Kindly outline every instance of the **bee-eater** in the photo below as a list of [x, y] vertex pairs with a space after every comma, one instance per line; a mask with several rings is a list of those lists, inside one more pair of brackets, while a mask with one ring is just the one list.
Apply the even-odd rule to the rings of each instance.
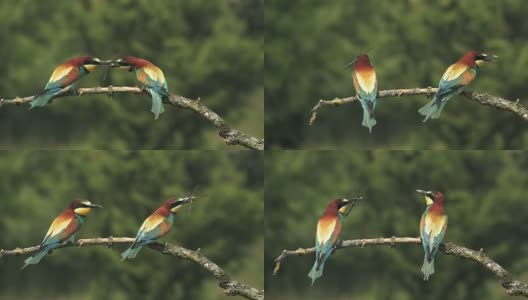
[[434, 258], [438, 250], [447, 228], [448, 218], [445, 213], [443, 204], [444, 200], [444, 196], [441, 192], [435, 191], [429, 191], [417, 190], [417, 192], [425, 194], [427, 206], [422, 216], [420, 224], [421, 241], [425, 252], [423, 265], [421, 270], [424, 275], [424, 280], [427, 281], [434, 272]]
[[316, 279], [322, 276], [325, 262], [333, 252], [338, 243], [343, 221], [348, 214], [353, 203], [347, 199], [335, 199], [329, 203], [325, 211], [319, 219], [317, 226], [316, 239], [316, 260], [311, 270], [308, 275], [312, 280], [312, 286]]
[[421, 108], [418, 112], [423, 116], [425, 116], [424, 123], [430, 118], [435, 119], [439, 118], [441, 112], [451, 97], [462, 92], [466, 86], [472, 82], [475, 78], [479, 67], [486, 61], [494, 61], [495, 55], [489, 55], [475, 51], [468, 51], [460, 60], [450, 66], [443, 75], [439, 83], [438, 91], [430, 102]]
[[23, 269], [30, 264], [36, 264], [47, 254], [52, 250], [60, 246], [63, 242], [68, 241], [72, 243], [75, 241], [75, 235], [84, 223], [86, 217], [90, 212], [92, 208], [103, 208], [100, 205], [94, 204], [87, 200], [82, 200], [76, 199], [69, 204], [71, 205], [55, 218], [41, 244], [38, 252], [32, 256], [25, 260], [25, 265], [21, 268]]
[[163, 73], [161, 69], [149, 61], [147, 60], [131, 56], [127, 56], [117, 60], [118, 61], [112, 66], [119, 67], [127, 71], [134, 71], [138, 80], [143, 84], [152, 96], [152, 105], [151, 112], [155, 114], [155, 119], [158, 119], [159, 115], [164, 112], [162, 101], [162, 97], [169, 97], [168, 87]]
[[374, 69], [370, 62], [368, 55], [364, 54], [361, 54], [353, 61], [346, 66], [345, 69], [355, 63], [354, 70], [352, 74], [353, 82], [356, 92], [356, 94], [360, 101], [363, 109], [363, 118], [362, 125], [369, 128], [369, 132], [372, 132], [372, 127], [376, 125], [375, 115], [374, 113], [376, 104], [377, 88], [377, 77]]
[[98, 58], [91, 56], [82, 56], [73, 58], [58, 66], [52, 74], [43, 92], [41, 93], [32, 100], [30, 104], [31, 105], [30, 109], [37, 106], [45, 106], [54, 95], [62, 89], [67, 87], [72, 88], [75, 82], [91, 72], [97, 67], [97, 65], [103, 64], [106, 62], [101, 62]]
[[195, 197], [185, 197], [180, 199], [171, 198], [164, 202], [164, 204], [155, 211], [148, 217], [145, 220], [137, 233], [135, 240], [129, 248], [121, 254], [122, 260], [133, 258], [134, 259], [143, 246], [153, 242], [157, 239], [163, 236], [169, 232], [173, 224], [175, 214], [178, 212], [183, 205], [194, 200]]

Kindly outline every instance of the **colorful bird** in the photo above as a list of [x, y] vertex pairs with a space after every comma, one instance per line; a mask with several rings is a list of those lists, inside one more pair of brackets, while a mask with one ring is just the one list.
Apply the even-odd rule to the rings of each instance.
[[360, 101], [363, 109], [363, 118], [362, 125], [369, 128], [369, 132], [372, 132], [372, 127], [376, 125], [375, 115], [374, 113], [376, 104], [377, 88], [377, 79], [375, 71], [370, 62], [368, 55], [364, 54], [361, 54], [353, 61], [346, 66], [345, 69], [355, 63], [354, 72], [353, 70], [352, 76], [356, 94]]
[[421, 218], [420, 229], [422, 244], [425, 252], [423, 265], [421, 270], [424, 275], [424, 279], [426, 282], [433, 273], [434, 275], [434, 258], [438, 250], [447, 228], [448, 218], [445, 213], [443, 204], [444, 200], [444, 196], [441, 192], [435, 191], [416, 190], [416, 191], [425, 194], [427, 207]]
[[341, 231], [343, 221], [348, 214], [354, 202], [347, 199], [335, 199], [329, 203], [325, 211], [319, 219], [317, 227], [316, 238], [316, 260], [311, 270], [308, 275], [312, 280], [312, 286], [316, 279], [322, 276], [325, 262], [333, 252], [338, 243], [339, 235]]
[[181, 207], [185, 204], [193, 201], [195, 197], [175, 198], [170, 198], [160, 207], [149, 216], [145, 220], [137, 233], [135, 240], [129, 248], [121, 254], [122, 260], [133, 258], [135, 258], [137, 254], [141, 249], [144, 246], [153, 242], [157, 239], [163, 236], [169, 232], [173, 224], [175, 214], [179, 211]]
[[30, 109], [37, 106], [45, 106], [54, 95], [61, 90], [67, 87], [72, 88], [75, 82], [91, 72], [98, 66], [107, 62], [101, 62], [98, 58], [91, 56], [81, 56], [73, 58], [58, 66], [52, 74], [43, 92], [33, 99], [30, 104], [31, 105]]
[[36, 254], [25, 260], [25, 265], [21, 268], [23, 269], [30, 264], [36, 264], [47, 254], [52, 250], [60, 246], [63, 242], [67, 241], [73, 243], [75, 242], [75, 234], [81, 227], [84, 224], [85, 218], [90, 212], [92, 208], [103, 208], [100, 205], [94, 204], [87, 200], [82, 200], [76, 199], [70, 203], [67, 209], [66, 209], [54, 219]]
[[142, 83], [152, 96], [152, 105], [151, 112], [155, 114], [155, 119], [158, 119], [159, 115], [164, 112], [162, 101], [162, 97], [169, 97], [168, 87], [162, 70], [147, 60], [131, 56], [126, 56], [116, 61], [116, 63], [110, 66], [119, 67], [127, 71], [134, 71], [138, 80]]
[[451, 97], [462, 92], [467, 85], [473, 81], [480, 66], [486, 61], [495, 61], [492, 59], [498, 57], [494, 55], [490, 56], [484, 53], [480, 53], [476, 51], [468, 51], [460, 60], [450, 66], [443, 75], [439, 83], [439, 87], [437, 92], [431, 101], [420, 109], [419, 112], [422, 116], [425, 116], [424, 123], [430, 118], [435, 119], [439, 118], [441, 112]]

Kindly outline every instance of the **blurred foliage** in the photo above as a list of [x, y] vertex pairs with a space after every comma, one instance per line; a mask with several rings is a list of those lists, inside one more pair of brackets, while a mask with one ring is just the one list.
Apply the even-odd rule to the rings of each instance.
[[[196, 191], [198, 199], [176, 216], [173, 230], [161, 240], [191, 249], [197, 249], [227, 271], [232, 278], [258, 288], [263, 289], [263, 154], [258, 152], [240, 151], [143, 151], [139, 152], [103, 151], [24, 151], [19, 153], [7, 152], [0, 153], [0, 193], [3, 199], [0, 203], [0, 248], [6, 249], [39, 245], [53, 219], [75, 198], [84, 198], [103, 205], [104, 209], [92, 211], [76, 238], [86, 238], [112, 236], [134, 236], [145, 218], [171, 196], [184, 196]], [[119, 254], [130, 245], [120, 244], [110, 248], [99, 246], [61, 249], [46, 257], [38, 264], [19, 271], [25, 257], [5, 257], [0, 260], [0, 299], [6, 299], [177, 299], [228, 299], [213, 277], [198, 265], [144, 248], [134, 260], [121, 262]]]
[[330, 200], [338, 197], [365, 196], [364, 200], [354, 207], [343, 226], [341, 238], [346, 239], [406, 236], [419, 237], [419, 220], [425, 208], [424, 198], [415, 189], [440, 190], [446, 195], [445, 208], [450, 220], [444, 242], [451, 242], [473, 249], [484, 249], [485, 253], [508, 270], [516, 280], [528, 282], [528, 227], [524, 226], [528, 211], [525, 201], [528, 190], [528, 178], [525, 171], [528, 166], [527, 152], [499, 151], [424, 151], [420, 152], [402, 151], [320, 151], [314, 152], [270, 151], [265, 154], [265, 216], [265, 284], [267, 297], [274, 300], [349, 299], [392, 299], [396, 300], [417, 299], [510, 299], [494, 275], [482, 266], [470, 261], [439, 253], [436, 259], [436, 272], [426, 284], [420, 271], [423, 260], [423, 249], [416, 245], [399, 245], [395, 248], [376, 246], [361, 248], [350, 248], [336, 251], [325, 265], [324, 275], [311, 287], [307, 275], [313, 264], [314, 256], [290, 257], [284, 260], [277, 278], [272, 276], [273, 261], [283, 250], [313, 247], [317, 222]]
[[[89, 54], [104, 59], [114, 59], [128, 54], [148, 59], [163, 70], [171, 92], [193, 99], [200, 98], [202, 102], [221, 116], [236, 129], [260, 138], [264, 136], [263, 121], [263, 0], [229, 1], [186, 0], [179, 1], [115, 0], [53, 1], [53, 5], [45, 1], [10, 0], [0, 2], [0, 72], [0, 97], [6, 99], [37, 94], [42, 90], [55, 67], [74, 56]], [[104, 95], [93, 95], [63, 99], [48, 107], [27, 111], [28, 106], [6, 106], [0, 109], [1, 148], [8, 149], [22, 146], [28, 148], [107, 149], [223, 149], [228, 148], [210, 124], [192, 112], [166, 105], [166, 110], [156, 122], [150, 110], [152, 100], [146, 95], [115, 94], [111, 100]], [[99, 70], [79, 82], [78, 87], [117, 85], [139, 85], [134, 74], [113, 69], [103, 83], [103, 71]]]
[[513, 114], [477, 104], [462, 97], [454, 97], [444, 110], [440, 119], [422, 123], [423, 118], [416, 111], [429, 100], [422, 96], [411, 96], [379, 99], [376, 114], [378, 122], [371, 135], [361, 124], [362, 109], [357, 102], [335, 108], [323, 108], [313, 126], [308, 126], [311, 108], [321, 99], [330, 99], [355, 95], [350, 70], [343, 70], [344, 66], [362, 52], [367, 51], [377, 72], [380, 90], [388, 89], [436, 86], [447, 67], [458, 60], [468, 50], [475, 49], [500, 56], [498, 63], [484, 65], [469, 89], [482, 93], [487, 93], [512, 100], [519, 99], [526, 108], [528, 103], [523, 97], [528, 93], [528, 74], [524, 68], [528, 63], [528, 23], [524, 21], [528, 10], [528, 3], [523, 0], [496, 1], [492, 0], [450, 0], [434, 1], [416, 0], [394, 1], [375, 0], [369, 1], [348, 0], [318, 1], [314, 0], [296, 1], [268, 0], [265, 9], [265, 73], [266, 113], [266, 143], [269, 148], [303, 148], [326, 149], [344, 148], [367, 149], [389, 148], [395, 149], [521, 149], [528, 146], [527, 124]]

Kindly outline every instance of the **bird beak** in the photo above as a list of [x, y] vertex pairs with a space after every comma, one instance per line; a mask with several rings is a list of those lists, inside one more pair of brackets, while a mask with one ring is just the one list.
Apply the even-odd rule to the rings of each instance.
[[114, 62], [111, 60], [107, 60], [105, 61], [100, 61], [99, 64], [102, 65], [110, 65]]
[[195, 200], [196, 197], [194, 196], [189, 196], [191, 197], [186, 197], [178, 199], [178, 201], [181, 201], [181, 204], [186, 204]]
[[487, 57], [484, 59], [487, 61], [497, 62], [496, 61], [495, 59], [499, 57], [496, 55], [491, 55]]
[[427, 191], [417, 189], [416, 192], [424, 194], [427, 194]]
[[353, 65], [357, 59], [358, 58], [355, 59], [347, 65], [343, 68], [346, 69]]
[[130, 66], [130, 64], [120, 59], [118, 60], [108, 60], [110, 67], [126, 67]]
[[93, 204], [93, 203], [88, 206], [91, 208], [103, 208], [103, 206], [97, 204]]

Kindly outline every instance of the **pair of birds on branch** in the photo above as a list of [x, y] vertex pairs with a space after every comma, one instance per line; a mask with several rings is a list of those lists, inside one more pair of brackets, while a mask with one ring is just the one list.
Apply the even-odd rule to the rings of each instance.
[[[75, 235], [84, 224], [86, 216], [90, 213], [93, 208], [102, 208], [102, 205], [94, 204], [87, 200], [76, 199], [60, 214], [53, 221], [39, 248], [38, 252], [25, 260], [25, 264], [22, 269], [31, 264], [36, 264], [46, 255], [54, 249], [59, 247], [68, 242], [75, 243]], [[144, 221], [140, 228], [132, 245], [125, 251], [121, 254], [122, 260], [134, 258], [143, 246], [153, 243], [157, 239], [168, 233], [172, 227], [175, 215], [184, 205], [195, 200], [194, 196], [189, 197], [175, 198], [171, 198], [167, 200]]]
[[[430, 102], [421, 108], [418, 112], [425, 117], [424, 122], [430, 119], [436, 119], [440, 117], [441, 112], [451, 97], [461, 93], [467, 85], [475, 79], [479, 67], [486, 61], [494, 61], [495, 55], [489, 55], [475, 51], [468, 51], [462, 58], [448, 68], [443, 75], [439, 83], [438, 91]], [[354, 65], [352, 76], [357, 97], [360, 101], [363, 109], [363, 118], [362, 125], [369, 128], [369, 132], [372, 132], [372, 127], [376, 125], [375, 112], [378, 82], [377, 81], [376, 73], [367, 54], [361, 54], [353, 61], [346, 66], [345, 69]]]
[[[316, 260], [311, 270], [308, 275], [312, 280], [312, 286], [316, 279], [322, 276], [325, 262], [334, 251], [340, 244], [339, 236], [341, 231], [343, 222], [348, 215], [355, 201], [348, 199], [335, 199], [329, 203], [325, 211], [319, 219], [317, 226], [316, 237]], [[438, 250], [447, 228], [447, 223], [448, 219], [444, 209], [444, 196], [441, 192], [433, 191], [415, 190], [425, 195], [426, 208], [421, 218], [420, 225], [420, 232], [422, 245], [425, 253], [424, 260], [421, 270], [424, 275], [424, 280], [427, 281], [434, 272], [434, 258]]]
[[135, 72], [137, 78], [145, 87], [152, 97], [152, 106], [151, 110], [156, 120], [164, 110], [162, 100], [165, 97], [169, 97], [168, 87], [162, 70], [148, 60], [143, 59], [131, 56], [127, 56], [114, 61], [112, 60], [104, 61], [92, 56], [82, 56], [73, 58], [58, 66], [52, 74], [43, 92], [36, 96], [30, 104], [31, 108], [39, 106], [44, 106], [60, 91], [65, 88], [72, 89], [77, 81], [91, 72], [99, 65], [107, 65], [111, 67], [118, 67], [126, 71]]

